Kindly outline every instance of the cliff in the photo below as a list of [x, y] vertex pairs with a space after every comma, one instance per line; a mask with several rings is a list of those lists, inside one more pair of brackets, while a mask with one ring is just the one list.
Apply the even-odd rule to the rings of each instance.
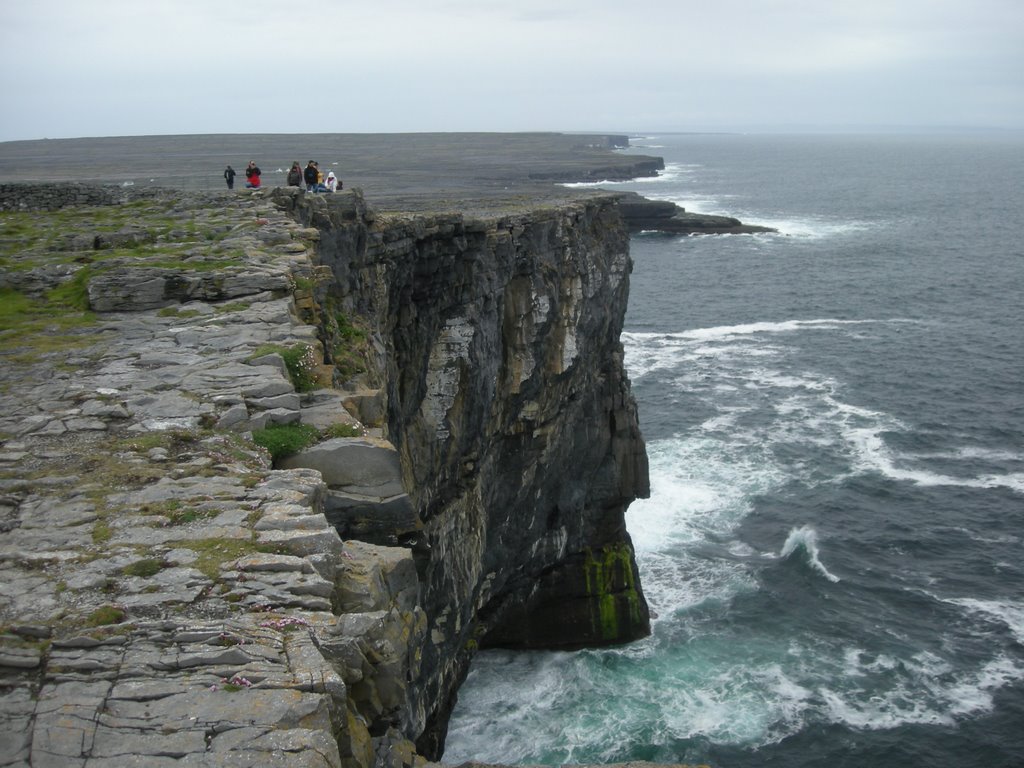
[[334, 277], [316, 291], [320, 304], [336, 302], [346, 313], [365, 319], [379, 345], [375, 366], [385, 390], [386, 433], [400, 454], [403, 480], [416, 514], [401, 530], [376, 532], [376, 544], [404, 538], [417, 554], [431, 641], [424, 649], [421, 683], [429, 723], [417, 742], [424, 754], [439, 756], [448, 712], [475, 646], [570, 647], [621, 642], [647, 634], [648, 618], [623, 517], [628, 502], [648, 493], [646, 457], [622, 360], [619, 338], [628, 295], [628, 243], [613, 196], [597, 197], [555, 207], [510, 213], [491, 219], [468, 219], [456, 213], [409, 218], [374, 217], [371, 224], [344, 200], [277, 191], [276, 200], [297, 219], [321, 230], [317, 259]]
[[[631, 500], [648, 492], [646, 459], [618, 339], [628, 294], [629, 245], [615, 196], [598, 194], [486, 205], [478, 212], [374, 213], [357, 190], [322, 198], [287, 189], [240, 195], [10, 185], [0, 188], [4, 245], [0, 450], [0, 576], [2, 756], [10, 762], [95, 766], [180, 760], [201, 765], [405, 765], [441, 754], [448, 715], [475, 649], [485, 646], [566, 647], [625, 642], [648, 632], [648, 615], [622, 514]], [[299, 431], [314, 444], [281, 450], [276, 440]]]

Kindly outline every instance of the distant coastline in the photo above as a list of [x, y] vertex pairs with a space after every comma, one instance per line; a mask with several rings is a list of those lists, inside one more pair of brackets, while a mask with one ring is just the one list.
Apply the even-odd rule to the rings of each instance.
[[[414, 134], [223, 134], [31, 140], [0, 143], [0, 182], [68, 183], [73, 181], [134, 187], [147, 186], [227, 192], [221, 173], [229, 163], [238, 171], [252, 158], [261, 166], [266, 187], [284, 186], [286, 169], [295, 161], [317, 160], [322, 168], [334, 171], [347, 187], [362, 188], [369, 202], [382, 210], [417, 211], [444, 209], [470, 211], [532, 200], [538, 202], [564, 200], [583, 194], [557, 185], [568, 182], [622, 181], [655, 176], [665, 167], [662, 157], [614, 151], [630, 145], [626, 134], [498, 133], [426, 133]], [[675, 234], [744, 233], [772, 231], [727, 217], [692, 214], [670, 203], [649, 201], [637, 195], [617, 193], [630, 232], [653, 231]]]

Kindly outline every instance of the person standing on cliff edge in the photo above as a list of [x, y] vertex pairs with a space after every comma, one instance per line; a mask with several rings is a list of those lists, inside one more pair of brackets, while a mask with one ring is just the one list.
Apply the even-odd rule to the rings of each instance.
[[233, 190], [234, 180], [236, 173], [230, 165], [227, 166], [223, 174], [226, 181], [227, 187], [229, 190]]
[[310, 160], [304, 170], [303, 174], [306, 185], [306, 192], [315, 192], [318, 181], [318, 172], [315, 161]]
[[249, 161], [248, 165], [245, 171], [245, 175], [247, 180], [246, 185], [247, 188], [259, 188], [261, 183], [261, 171], [254, 161]]

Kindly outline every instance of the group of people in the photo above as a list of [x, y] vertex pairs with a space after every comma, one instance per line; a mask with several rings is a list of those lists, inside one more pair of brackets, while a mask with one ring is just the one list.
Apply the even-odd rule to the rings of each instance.
[[[305, 168], [301, 168], [298, 161], [293, 162], [292, 166], [287, 175], [287, 185], [298, 187], [305, 186], [307, 192], [334, 192], [342, 187], [342, 183], [337, 178], [333, 171], [329, 171], [326, 178], [319, 169], [316, 161], [310, 160]], [[261, 186], [261, 171], [254, 161], [249, 161], [245, 170], [246, 188], [257, 189]], [[229, 190], [234, 189], [234, 181], [236, 173], [229, 164], [223, 174], [226, 183]]]
[[334, 192], [342, 186], [332, 170], [325, 177], [314, 160], [309, 160], [305, 168], [301, 168], [298, 161], [293, 162], [287, 176], [287, 186], [301, 187], [304, 183], [307, 192]]

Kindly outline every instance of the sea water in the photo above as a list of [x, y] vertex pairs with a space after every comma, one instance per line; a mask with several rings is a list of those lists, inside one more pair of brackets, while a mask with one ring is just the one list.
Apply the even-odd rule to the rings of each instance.
[[663, 135], [634, 140], [633, 152], [662, 155], [668, 166], [657, 179], [605, 186], [778, 228], [778, 234], [680, 237], [644, 233], [631, 239], [634, 268], [623, 344], [651, 463], [652, 497], [633, 503], [627, 515], [645, 590], [656, 617], [650, 638], [619, 648], [568, 653], [488, 651], [477, 656], [452, 718], [445, 760], [543, 764], [645, 760], [722, 766], [1024, 766], [1024, 135], [978, 133], [969, 135]]

